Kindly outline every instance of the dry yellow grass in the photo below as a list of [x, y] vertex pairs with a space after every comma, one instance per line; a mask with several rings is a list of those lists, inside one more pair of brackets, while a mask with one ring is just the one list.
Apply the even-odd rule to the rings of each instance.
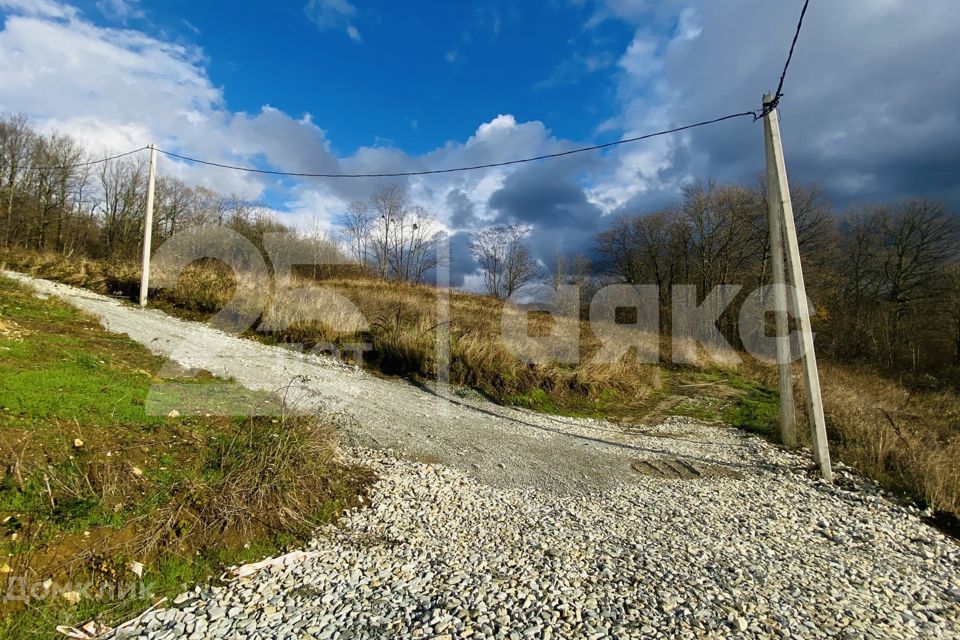
[[[552, 320], [534, 315], [530, 325], [534, 334], [546, 333], [553, 322], [573, 323], [585, 338], [581, 343], [581, 364], [569, 365], [550, 363], [529, 364], [516, 356], [503, 338], [501, 328], [502, 302], [493, 298], [460, 292], [449, 292], [451, 345], [450, 364], [451, 382], [471, 386], [502, 401], [542, 389], [556, 404], [576, 403], [580, 400], [596, 400], [604, 394], [631, 398], [631, 402], [641, 401], [663, 386], [659, 367], [626, 361], [613, 364], [593, 364], [590, 359], [597, 347], [586, 325], [577, 319]], [[374, 345], [372, 365], [387, 373], [432, 377], [437, 374], [436, 349], [438, 329], [437, 290], [429, 286], [368, 279], [338, 279], [322, 281], [321, 286], [350, 301], [369, 323], [368, 331], [345, 336], [336, 332], [321, 334], [324, 341], [366, 339]], [[304, 336], [293, 328], [288, 331], [298, 342]], [[290, 315], [291, 327], [303, 326], [294, 315]], [[523, 344], [521, 352], [536, 352], [533, 347]]]
[[[910, 389], [866, 367], [822, 362], [819, 368], [825, 415], [832, 456], [856, 468], [888, 489], [909, 495], [936, 510], [960, 516], [960, 393], [947, 389], [936, 391]], [[771, 388], [777, 385], [776, 368], [754, 362], [741, 366], [741, 373]], [[795, 395], [797, 415], [806, 420], [802, 393], [797, 384]], [[800, 438], [809, 444], [809, 434], [801, 429]], [[799, 381], [799, 369], [795, 367], [794, 381]]]
[[[834, 455], [893, 489], [908, 492], [935, 508], [957, 515], [960, 511], [960, 395], [954, 391], [912, 391], [863, 367], [824, 364], [821, 369], [825, 409]], [[499, 401], [592, 415], [642, 416], [658, 393], [667, 388], [670, 371], [657, 365], [639, 364], [630, 357], [612, 365], [591, 362], [601, 345], [585, 322], [574, 319], [558, 320], [580, 324], [580, 364], [528, 364], [511, 352], [501, 333], [502, 302], [485, 296], [453, 291], [449, 293], [451, 346], [450, 381], [472, 387]], [[386, 374], [431, 378], [437, 374], [436, 344], [438, 291], [434, 287], [360, 277], [336, 277], [320, 281], [290, 280], [275, 288], [273, 312], [263, 318], [258, 329], [276, 340], [307, 345], [367, 342], [374, 346], [365, 364]], [[157, 302], [181, 313], [210, 314], [223, 306], [235, 293], [249, 305], [262, 309], [269, 307], [268, 299], [247, 282], [208, 266], [193, 266], [183, 273], [176, 288], [151, 293]], [[57, 256], [18, 253], [1, 256], [9, 267], [104, 292], [134, 295], [140, 278], [136, 266], [67, 259]], [[775, 369], [746, 359], [740, 366], [723, 365], [775, 389]], [[535, 316], [529, 321], [534, 333], [547, 331], [554, 320]], [[669, 339], [661, 337], [660, 353], [669, 353]], [[705, 360], [699, 366], [718, 366]]]
[[902, 386], [868, 371], [840, 366], [825, 366], [821, 372], [826, 417], [838, 457], [887, 485], [922, 497], [932, 508], [956, 514], [960, 513], [960, 398], [956, 392], [912, 392]]
[[[234, 313], [220, 313], [218, 320], [229, 324], [245, 311], [252, 325], [260, 313], [269, 310], [259, 321], [258, 332], [281, 342], [303, 344], [307, 349], [319, 344], [345, 345], [368, 342], [374, 349], [366, 355], [366, 365], [385, 374], [432, 378], [437, 375], [437, 333], [442, 327], [438, 320], [436, 287], [362, 277], [336, 277], [319, 282], [295, 277], [280, 279], [273, 286], [272, 301], [245, 276], [235, 277], [225, 266], [212, 262], [192, 265], [181, 274], [174, 289], [151, 290], [151, 300], [165, 308], [194, 318], [209, 317], [229, 303]], [[661, 368], [628, 360], [610, 364], [590, 362], [599, 347], [587, 324], [576, 319], [551, 319], [532, 316], [531, 329], [546, 332], [552, 322], [574, 323], [581, 336], [581, 364], [529, 363], [515, 356], [502, 337], [501, 316], [504, 304], [497, 299], [463, 292], [449, 291], [450, 382], [473, 387], [495, 399], [576, 412], [594, 413], [603, 409], [643, 406], [664, 384]], [[130, 263], [110, 263], [20, 251], [3, 253], [2, 262], [9, 268], [87, 288], [103, 293], [134, 297], [139, 288], [139, 269]], [[154, 272], [152, 281], [160, 281], [164, 274]]]

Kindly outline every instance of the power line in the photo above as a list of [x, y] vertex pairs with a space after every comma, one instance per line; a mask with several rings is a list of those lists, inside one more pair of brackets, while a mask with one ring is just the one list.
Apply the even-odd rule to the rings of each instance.
[[[742, 117], [750, 116], [756, 121], [763, 118], [778, 106], [788, 71], [790, 66], [809, 5], [810, 0], [805, 0], [782, 73], [774, 97], [759, 111], [746, 111], [674, 128], [606, 143], [582, 147], [560, 152], [500, 162], [450, 168], [418, 171], [371, 173], [323, 173], [289, 172], [261, 169], [221, 163], [194, 158], [158, 148], [157, 151], [167, 156], [198, 164], [242, 172], [276, 176], [322, 178], [375, 178], [406, 177], [454, 173], [522, 164], [594, 151], [672, 134], [718, 123]], [[46, 167], [37, 167], [34, 169], [73, 168], [99, 164], [134, 154], [150, 148], [142, 147], [135, 150], [109, 157], [77, 164]]]
[[[594, 151], [684, 131], [746, 116], [757, 117], [756, 112], [747, 111], [679, 127], [606, 143], [577, 148], [561, 152], [500, 162], [451, 168], [419, 171], [377, 173], [338, 174], [295, 172], [287, 172], [226, 164], [194, 158], [158, 148], [158, 152], [170, 157], [198, 164], [220, 168], [251, 173], [279, 176], [296, 177], [331, 178], [370, 178], [401, 177], [453, 173], [515, 165]], [[141, 152], [151, 147], [147, 146], [127, 152], [96, 160], [70, 165], [60, 165], [32, 168], [38, 170], [75, 168], [104, 163]]]
[[514, 165], [561, 157], [593, 151], [680, 132], [737, 118], [749, 116], [755, 118], [757, 113], [749, 111], [729, 115], [693, 124], [621, 140], [554, 153], [500, 162], [451, 168], [417, 171], [374, 173], [320, 173], [286, 172], [231, 165], [202, 160], [159, 149], [157, 151], [171, 157], [204, 165], [245, 172], [278, 176], [324, 178], [370, 178], [403, 177], [454, 173]]
[[28, 169], [35, 170], [71, 169], [100, 164], [138, 153], [149, 148], [149, 146], [145, 146], [134, 150], [100, 159], [80, 163], [65, 165], [52, 165], [36, 167], [31, 167]]
[[770, 102], [766, 103], [760, 111], [751, 111], [732, 114], [692, 124], [607, 143], [583, 147], [561, 152], [501, 162], [452, 168], [420, 171], [351, 174], [334, 174], [274, 171], [206, 161], [159, 149], [157, 151], [171, 157], [209, 166], [253, 173], [278, 176], [328, 178], [372, 178], [405, 177], [453, 173], [515, 165], [594, 151], [672, 134], [750, 115], [756, 121], [761, 119], [778, 106], [786, 78], [809, 6], [810, 0], [805, 0], [801, 12], [784, 67], [781, 73], [776, 93]]
[[777, 89], [771, 101], [767, 103], [758, 115], [757, 120], [761, 119], [778, 106], [780, 100], [783, 96], [782, 92], [788, 70], [790, 66], [798, 40], [809, 5], [810, 0], [805, 0], [798, 22], [796, 29], [783, 70], [780, 77]]

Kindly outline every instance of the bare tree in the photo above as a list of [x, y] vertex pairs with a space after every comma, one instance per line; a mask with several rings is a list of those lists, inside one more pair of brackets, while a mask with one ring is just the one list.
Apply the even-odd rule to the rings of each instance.
[[530, 253], [525, 241], [530, 232], [530, 228], [518, 225], [501, 225], [487, 228], [472, 235], [470, 245], [471, 253], [480, 265], [484, 278], [485, 288], [490, 295], [499, 298], [508, 297], [533, 280], [537, 272], [537, 266]]
[[620, 215], [609, 228], [599, 233], [594, 239], [594, 253], [598, 257], [601, 270], [616, 280], [631, 284], [639, 284], [642, 280], [643, 276], [637, 241], [634, 230], [635, 219]]
[[75, 208], [75, 199], [78, 195], [78, 188], [88, 179], [87, 169], [74, 166], [84, 157], [84, 150], [77, 142], [67, 136], [52, 134], [48, 136], [36, 136], [33, 141], [31, 167], [28, 182], [33, 196], [30, 202], [21, 202], [21, 218], [27, 218], [22, 225], [24, 231], [23, 242], [40, 250], [54, 249], [61, 252], [64, 242], [64, 234]]
[[890, 343], [893, 351], [901, 344], [901, 325], [906, 315], [919, 304], [937, 299], [944, 294], [944, 280], [940, 277], [948, 261], [957, 256], [957, 222], [942, 205], [926, 201], [907, 201], [893, 208], [885, 208], [878, 211], [881, 250], [878, 264], [882, 295], [890, 306]]
[[371, 233], [375, 215], [367, 201], [353, 201], [348, 205], [345, 213], [340, 217], [339, 222], [344, 231], [349, 252], [351, 256], [360, 266], [365, 268], [369, 266]]
[[406, 192], [397, 185], [387, 185], [374, 193], [371, 197], [369, 203], [374, 216], [369, 242], [372, 252], [373, 263], [377, 274], [383, 278], [390, 277], [391, 261], [391, 256], [395, 249], [396, 227], [401, 224], [405, 211], [410, 204]]
[[312, 259], [314, 265], [328, 265], [344, 263], [344, 256], [337, 243], [332, 237], [328, 225], [325, 220], [316, 215], [312, 215], [309, 219], [306, 227], [300, 230], [295, 234], [300, 242], [309, 248], [308, 254]]
[[947, 284], [946, 293], [946, 303], [948, 315], [952, 323], [953, 358], [955, 366], [960, 367], [960, 263], [954, 263], [949, 266], [946, 271], [946, 280]]
[[[146, 194], [146, 158], [133, 156], [83, 167], [78, 166], [89, 156], [87, 150], [73, 138], [55, 133], [41, 134], [33, 130], [25, 117], [0, 114], [0, 245], [7, 247], [17, 246], [41, 251], [54, 250], [68, 255], [77, 250], [88, 256], [129, 259], [140, 253]], [[245, 234], [256, 243], [267, 233], [289, 229], [265, 208], [235, 196], [226, 197], [206, 187], [193, 188], [175, 177], [160, 175], [157, 180], [154, 237], [161, 240], [188, 226], [199, 224], [229, 225]]]
[[193, 224], [224, 225], [228, 212], [228, 201], [224, 196], [209, 188], [204, 186], [195, 187], [194, 194], [194, 201]]
[[436, 240], [440, 228], [435, 218], [425, 209], [417, 204], [407, 208], [394, 228], [394, 240], [391, 250], [391, 267], [395, 278], [421, 283], [426, 272], [437, 265]]
[[368, 247], [373, 268], [380, 277], [420, 282], [427, 271], [437, 265], [436, 244], [440, 227], [436, 219], [424, 208], [411, 202], [406, 192], [397, 185], [388, 185], [375, 192], [369, 200], [369, 213], [361, 213], [361, 223], [369, 216], [368, 232], [365, 241], [361, 236], [361, 245]]
[[689, 262], [697, 284], [702, 294], [710, 291], [714, 286], [731, 282], [735, 274], [742, 274], [744, 270], [756, 256], [754, 236], [756, 228], [751, 219], [755, 201], [748, 189], [738, 185], [722, 186], [712, 182], [698, 182], [684, 189], [681, 205], [681, 220], [686, 228], [689, 241]]
[[4, 246], [9, 246], [13, 242], [15, 225], [14, 218], [14, 208], [15, 196], [29, 175], [30, 160], [37, 136], [31, 129], [25, 116], [21, 115], [5, 115], [0, 121], [0, 170], [5, 183], [5, 203], [6, 215], [4, 235]]
[[146, 167], [143, 158], [133, 159], [129, 157], [100, 164], [98, 176], [101, 201], [97, 204], [101, 212], [106, 254], [112, 258], [136, 256], [141, 243], [140, 233], [145, 195]]
[[156, 183], [156, 199], [153, 231], [156, 237], [161, 240], [172, 236], [178, 231], [191, 224], [191, 217], [198, 209], [196, 192], [181, 180], [175, 177], [159, 176]]

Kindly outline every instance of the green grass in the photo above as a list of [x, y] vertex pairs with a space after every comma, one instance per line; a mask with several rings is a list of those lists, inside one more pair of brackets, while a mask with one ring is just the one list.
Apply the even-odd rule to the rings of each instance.
[[[635, 414], [638, 409], [637, 403], [625, 401], [621, 392], [612, 388], [604, 389], [594, 398], [572, 393], [559, 396], [551, 395], [540, 388], [534, 388], [530, 392], [508, 395], [500, 401], [504, 404], [519, 407], [546, 414], [578, 418], [607, 419], [618, 419]], [[641, 406], [647, 407], [657, 397], [652, 394], [650, 398], [645, 398]]]
[[757, 386], [735, 401], [726, 411], [724, 418], [727, 423], [742, 429], [770, 437], [775, 435], [779, 427], [779, 395], [776, 391], [759, 386]]
[[506, 399], [506, 404], [546, 413], [555, 413], [559, 410], [556, 405], [547, 393], [543, 389], [537, 388], [525, 393], [509, 395]]
[[[165, 415], [151, 415], [143, 409], [150, 390], [161, 404], [165, 397], [162, 382], [172, 382], [169, 389], [178, 391], [191, 385], [200, 385], [221, 393], [226, 381], [203, 377], [186, 377], [163, 381], [154, 377], [162, 361], [126, 337], [107, 333], [92, 319], [57, 301], [35, 299], [8, 280], [0, 279], [0, 317], [12, 321], [27, 331], [28, 339], [19, 340], [0, 337], [0, 427], [26, 428], [30, 425], [59, 421], [65, 431], [82, 438], [83, 429], [130, 424], [140, 431], [167, 423]], [[276, 404], [270, 397], [231, 385], [229, 390], [231, 402], [242, 398], [249, 404]]]
[[[370, 475], [318, 459], [295, 496], [274, 488], [260, 465], [276, 468], [277, 456], [288, 457], [281, 448], [265, 451], [277, 441], [273, 434], [281, 429], [290, 446], [323, 453], [333, 446], [326, 432], [302, 428], [299, 422], [264, 418], [195, 415], [167, 416], [166, 408], [191, 402], [190, 391], [206, 402], [277, 409], [280, 402], [269, 395], [250, 392], [208, 375], [161, 380], [157, 375], [163, 362], [127, 337], [105, 332], [95, 320], [54, 299], [39, 300], [27, 289], [0, 277], [0, 451], [7, 462], [0, 478], [0, 551], [13, 572], [0, 578], [23, 578], [32, 586], [52, 575], [56, 584], [97, 585], [76, 605], [58, 597], [44, 597], [28, 603], [0, 602], [0, 638], [57, 638], [56, 625], [75, 625], [96, 617], [110, 624], [132, 617], [160, 596], [171, 596], [222, 572], [223, 567], [273, 555], [305, 538], [308, 526], [334, 520], [364, 490]], [[216, 516], [222, 487], [241, 485], [246, 492], [234, 492], [230, 506], [234, 511], [248, 495], [266, 510], [274, 500], [278, 511], [302, 505], [310, 512], [294, 523], [264, 513], [270, 527], [238, 522], [218, 536], [203, 520]], [[156, 531], [157, 520], [179, 507], [200, 535]], [[142, 581], [125, 567], [132, 559], [147, 564]]]
[[[675, 393], [687, 388], [693, 390], [691, 397], [681, 402], [673, 408], [673, 414], [686, 416], [709, 422], [720, 422], [771, 438], [775, 437], [779, 423], [779, 395], [777, 391], [732, 371], [708, 371], [704, 372], [686, 372], [672, 384]], [[696, 385], [685, 387], [681, 385]]]
[[[103, 331], [93, 319], [54, 299], [42, 300], [6, 279], [0, 279], [0, 319], [17, 327], [22, 338], [0, 337], [0, 438], [8, 455], [25, 455], [24, 468], [37, 467], [35, 458], [43, 457], [49, 469], [24, 475], [24, 491], [19, 491], [11, 478], [5, 476], [0, 498], [0, 512], [38, 512], [50, 507], [43, 476], [55, 478], [65, 493], [51, 513], [55, 526], [47, 530], [73, 532], [100, 526], [119, 527], [127, 516], [139, 515], [138, 503], [114, 512], [115, 503], [94, 497], [69, 495], [71, 489], [80, 492], [84, 475], [93, 466], [115, 462], [106, 457], [107, 452], [149, 473], [164, 465], [154, 459], [153, 442], [161, 451], [184, 430], [200, 431], [209, 436], [223, 428], [223, 420], [173, 419], [146, 413], [145, 403], [162, 361], [129, 339]], [[182, 470], [165, 475], [168, 484], [182, 478]], [[133, 448], [137, 455], [119, 455]], [[166, 458], [174, 469], [169, 452]]]

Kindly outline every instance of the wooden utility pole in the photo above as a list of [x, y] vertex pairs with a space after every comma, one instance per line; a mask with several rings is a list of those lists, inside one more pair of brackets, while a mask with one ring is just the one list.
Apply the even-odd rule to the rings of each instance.
[[150, 159], [146, 207], [144, 219], [144, 229], [141, 282], [139, 300], [140, 307], [145, 307], [147, 303], [149, 283], [153, 216], [157, 162], [157, 151], [155, 145], [150, 144]]
[[[774, 265], [774, 279], [776, 279], [777, 262], [773, 254], [779, 243], [775, 235], [781, 235], [785, 247], [787, 270], [791, 287], [790, 301], [801, 339], [801, 359], [806, 406], [811, 428], [813, 455], [824, 480], [832, 482], [832, 472], [812, 330], [797, 238], [793, 208], [785, 165], [777, 108], [769, 110], [764, 120], [765, 140], [768, 155], [767, 168], [770, 203], [776, 206], [777, 212], [771, 211], [770, 219], [779, 218], [779, 234], [774, 235], [774, 224], [771, 224], [771, 255]], [[777, 313], [778, 358], [783, 344], [787, 339], [785, 317], [782, 322]], [[781, 357], [780, 371], [781, 415], [783, 420], [785, 400], [783, 394], [785, 375]], [[768, 108], [771, 98], [769, 94], [764, 97], [764, 109]], [[792, 389], [790, 405], [792, 414]], [[789, 363], [786, 368], [789, 377]], [[784, 423], [783, 430], [788, 428]]]

